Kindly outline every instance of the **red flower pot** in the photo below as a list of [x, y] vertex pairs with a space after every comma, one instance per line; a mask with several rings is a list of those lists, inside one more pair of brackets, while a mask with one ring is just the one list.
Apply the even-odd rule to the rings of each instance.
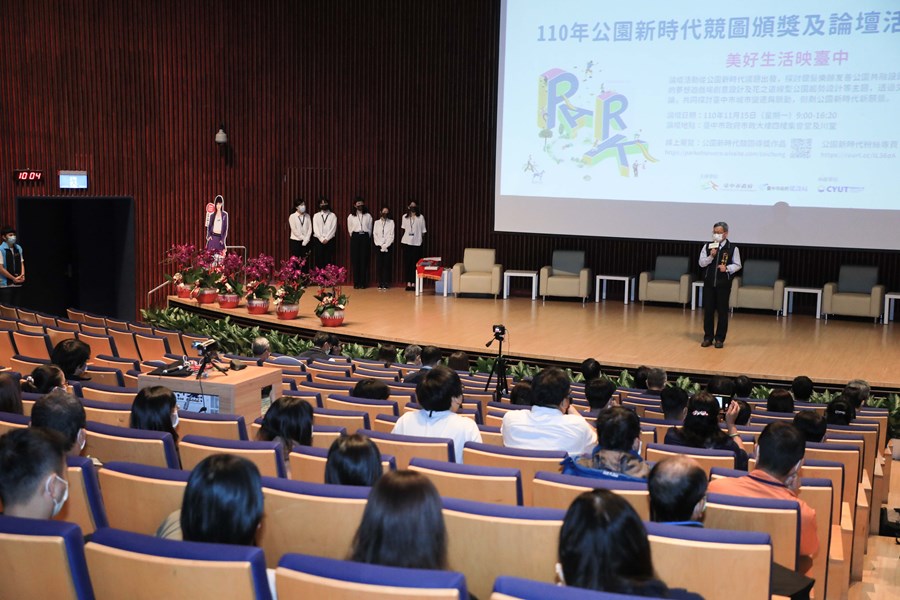
[[337, 310], [330, 314], [327, 312], [323, 312], [319, 317], [323, 326], [328, 327], [336, 327], [341, 326], [344, 320], [344, 311]]
[[296, 319], [299, 312], [299, 305], [295, 304], [291, 305], [279, 304], [276, 308], [276, 314], [278, 319], [285, 320], [291, 320]]
[[218, 296], [218, 290], [214, 288], [203, 288], [198, 291], [196, 296], [198, 304], [211, 304], [215, 302]]
[[231, 309], [236, 308], [239, 304], [240, 300], [240, 296], [236, 294], [220, 294], [216, 297], [220, 308], [227, 309]]
[[263, 314], [267, 314], [269, 309], [269, 299], [262, 299], [248, 298], [247, 303], [247, 309], [248, 313], [258, 315]]
[[179, 283], [176, 288], [177, 297], [182, 298], [190, 298], [192, 294], [193, 288], [192, 286], [189, 286], [183, 283]]

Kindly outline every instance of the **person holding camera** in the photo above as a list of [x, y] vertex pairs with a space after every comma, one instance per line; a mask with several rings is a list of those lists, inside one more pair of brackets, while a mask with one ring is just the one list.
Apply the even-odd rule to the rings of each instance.
[[670, 427], [664, 438], [664, 444], [690, 447], [733, 451], [735, 455], [735, 469], [747, 471], [748, 456], [741, 444], [735, 424], [740, 408], [739, 403], [731, 402], [724, 411], [724, 419], [727, 429], [727, 434], [721, 430], [719, 416], [722, 409], [717, 398], [708, 392], [698, 392], [689, 401], [685, 418], [682, 427]]

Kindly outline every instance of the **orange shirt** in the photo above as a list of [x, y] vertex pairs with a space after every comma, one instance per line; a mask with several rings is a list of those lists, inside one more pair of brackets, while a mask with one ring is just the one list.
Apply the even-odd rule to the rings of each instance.
[[800, 538], [799, 555], [811, 557], [815, 556], [819, 548], [816, 525], [816, 512], [792, 491], [775, 478], [762, 470], [756, 469], [747, 476], [718, 478], [709, 483], [708, 492], [713, 493], [756, 498], [767, 498], [797, 501], [800, 507]]

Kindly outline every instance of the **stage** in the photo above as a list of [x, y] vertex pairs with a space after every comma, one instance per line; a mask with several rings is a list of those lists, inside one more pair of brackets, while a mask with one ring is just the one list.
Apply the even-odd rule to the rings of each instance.
[[[873, 387], [900, 390], [900, 326], [875, 324], [871, 320], [815, 319], [811, 313], [777, 317], [773, 313], [738, 311], [731, 318], [725, 349], [701, 348], [703, 317], [701, 308], [695, 311], [675, 305], [625, 304], [620, 299], [584, 304], [563, 300], [533, 301], [528, 297], [518, 296], [507, 299], [441, 297], [428, 288], [421, 297], [397, 288], [382, 292], [376, 289], [356, 290], [346, 288], [351, 297], [343, 327], [328, 331], [372, 345], [378, 342], [432, 344], [442, 348], [467, 351], [471, 356], [496, 353], [496, 343], [488, 350], [484, 344], [492, 338], [492, 324], [503, 324], [509, 329], [503, 353], [513, 360], [576, 363], [593, 356], [605, 367], [660, 366], [674, 373], [746, 375], [755, 381], [787, 381], [803, 373], [817, 383], [841, 385], [854, 378], [867, 379]], [[313, 311], [316, 301], [309, 292], [301, 299], [300, 316], [296, 321], [280, 321], [272, 314], [259, 317], [248, 315], [244, 306], [226, 311], [215, 305], [204, 305], [201, 312], [211, 315], [230, 315], [238, 322], [302, 331], [309, 338], [309, 332], [323, 329]], [[169, 304], [197, 310], [196, 301], [169, 297]]]

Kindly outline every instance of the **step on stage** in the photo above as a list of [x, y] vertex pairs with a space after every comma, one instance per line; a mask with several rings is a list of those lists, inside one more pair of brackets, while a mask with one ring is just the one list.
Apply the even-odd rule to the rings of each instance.
[[[594, 356], [605, 367], [661, 366], [670, 371], [706, 374], [746, 375], [755, 380], [789, 380], [802, 373], [821, 383], [842, 384], [855, 377], [868, 380], [874, 387], [900, 389], [900, 324], [878, 325], [869, 320], [816, 319], [810, 313], [778, 317], [772, 312], [764, 313], [737, 311], [731, 318], [725, 349], [701, 348], [704, 313], [675, 305], [625, 304], [618, 300], [585, 304], [563, 300], [533, 301], [526, 297], [503, 299], [435, 296], [429, 288], [421, 297], [397, 287], [383, 292], [374, 288], [349, 291], [351, 297], [343, 327], [328, 331], [372, 344], [382, 341], [404, 346], [410, 343], [431, 344], [476, 355], [491, 355], [497, 347], [484, 348], [492, 336], [492, 324], [505, 324], [508, 332], [503, 352], [513, 360], [575, 362]], [[308, 337], [310, 331], [324, 329], [314, 314], [315, 300], [309, 292], [301, 299], [299, 319], [279, 322], [273, 313], [260, 317], [247, 314], [245, 307], [223, 311], [216, 305], [205, 305], [200, 312], [212, 315], [230, 315], [238, 322], [296, 330]], [[197, 310], [197, 302], [169, 296], [170, 305]]]

